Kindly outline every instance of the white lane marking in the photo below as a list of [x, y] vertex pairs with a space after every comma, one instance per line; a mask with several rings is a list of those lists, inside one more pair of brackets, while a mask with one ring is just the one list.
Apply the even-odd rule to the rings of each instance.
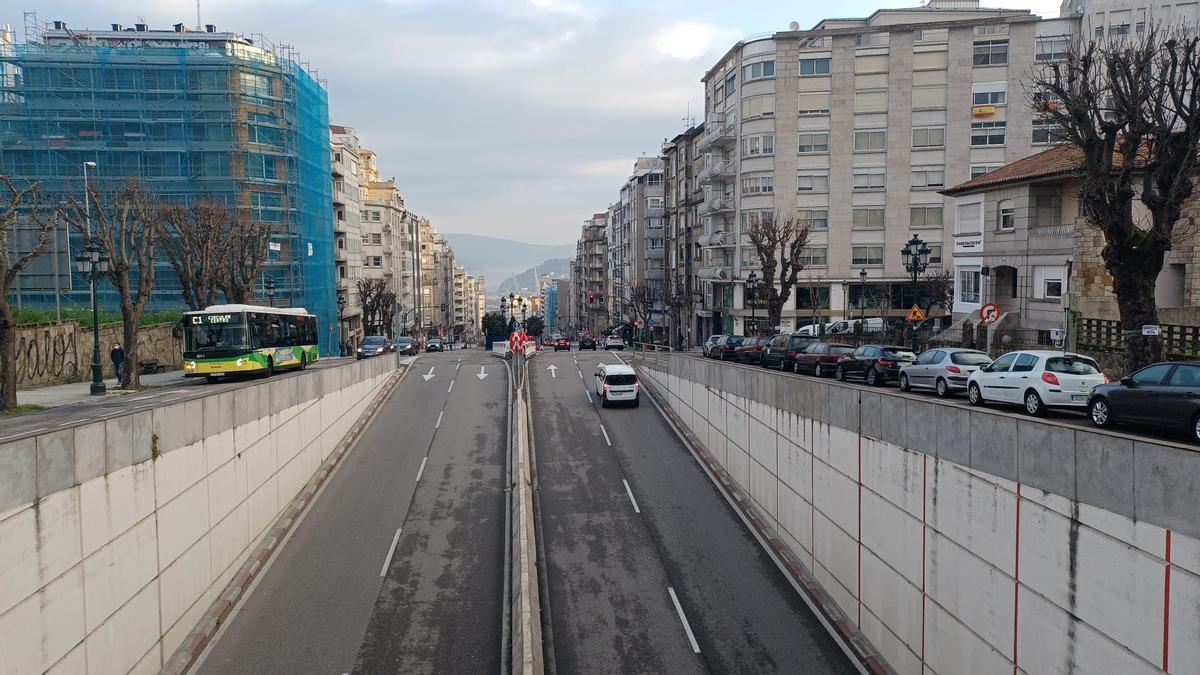
[[587, 396], [589, 403], [589, 404], [593, 404], [593, 400], [590, 393], [590, 390], [589, 390], [585, 388], [585, 393]]
[[632, 492], [630, 486], [626, 479], [621, 479], [634, 509], [635, 513], [640, 514], [640, 509]]
[[699, 654], [700, 649], [689, 623], [686, 617], [675, 592], [672, 587], [668, 587], [668, 591], [676, 610], [685, 630], [692, 649], [694, 653]]
[[427, 374], [422, 375], [423, 379], [427, 382], [435, 377], [434, 372], [436, 366], [431, 366]]
[[423, 459], [416, 477], [416, 482], [419, 482], [421, 478], [427, 462], [429, 456], [423, 457]]
[[447, 392], [448, 394], [451, 393], [454, 385], [454, 380], [452, 380], [448, 388]]
[[440, 428], [440, 424], [443, 418], [444, 410], [440, 411], [437, 419], [435, 423], [435, 429], [436, 429]]
[[461, 368], [461, 359], [456, 366], [456, 372], [458, 372]]
[[611, 447], [612, 445], [611, 441], [603, 424], [601, 424], [600, 427], [607, 444]]
[[577, 370], [578, 375], [581, 380], [583, 379], [582, 373], [581, 370]]
[[556, 379], [557, 368], [558, 367], [552, 364], [546, 367], [551, 372], [552, 378], [552, 379]]
[[379, 576], [384, 577], [390, 565], [390, 563], [397, 547], [398, 541], [401, 534], [401, 528], [398, 528], [396, 531], [383, 565], [380, 572]]
[[485, 372], [485, 368], [482, 364], [480, 367], [480, 371], [477, 375], [481, 382], [483, 380], [487, 377], [487, 373]]

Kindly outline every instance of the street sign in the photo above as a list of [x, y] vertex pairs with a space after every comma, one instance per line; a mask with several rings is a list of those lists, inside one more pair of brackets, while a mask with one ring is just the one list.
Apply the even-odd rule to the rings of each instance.
[[914, 304], [907, 315], [907, 320], [910, 322], [922, 322], [926, 317], [924, 313], [918, 305]]
[[647, 327], [651, 328], [655, 325], [653, 319], [648, 319], [647, 322]]
[[1000, 310], [997, 304], [991, 303], [987, 303], [980, 308], [979, 315], [982, 321], [988, 324], [992, 324], [999, 320], [1000, 316]]
[[1160, 336], [1160, 325], [1144, 325], [1141, 327], [1142, 335], [1145, 336]]

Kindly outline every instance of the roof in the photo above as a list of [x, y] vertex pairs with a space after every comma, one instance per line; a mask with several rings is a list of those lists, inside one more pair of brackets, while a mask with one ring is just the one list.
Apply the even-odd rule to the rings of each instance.
[[340, 125], [329, 124], [329, 126], [331, 133], [336, 134], [348, 134], [349, 132], [347, 127]]
[[944, 195], [955, 196], [969, 194], [1004, 185], [1058, 176], [1082, 175], [1083, 154], [1077, 146], [1070, 144], [1063, 144], [1010, 163], [995, 170], [941, 191]]
[[308, 313], [304, 308], [286, 308], [255, 305], [239, 304], [220, 304], [210, 306], [199, 312], [188, 312], [189, 314], [200, 313], [230, 313], [248, 311], [264, 313], [270, 313], [294, 315], [307, 315]]
[[636, 374], [635, 370], [630, 366], [623, 364], [601, 364], [607, 374]]

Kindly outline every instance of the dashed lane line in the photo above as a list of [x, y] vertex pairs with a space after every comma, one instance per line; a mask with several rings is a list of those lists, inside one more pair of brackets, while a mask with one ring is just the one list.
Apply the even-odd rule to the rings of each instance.
[[600, 428], [605, 439], [607, 445], [611, 447], [612, 445], [611, 441], [603, 424], [601, 423]]
[[428, 454], [422, 460], [418, 473], [416, 477], [415, 482], [419, 482], [422, 476], [428, 460]]
[[625, 489], [634, 509], [635, 513], [640, 514], [640, 509], [632, 492], [629, 484], [626, 479], [622, 479]]
[[686, 633], [692, 649], [694, 653], [699, 654], [700, 648], [675, 592], [672, 587], [668, 587], [669, 594]]
[[381, 577], [385, 576], [395, 552], [401, 532], [401, 528], [397, 528], [379, 575]]

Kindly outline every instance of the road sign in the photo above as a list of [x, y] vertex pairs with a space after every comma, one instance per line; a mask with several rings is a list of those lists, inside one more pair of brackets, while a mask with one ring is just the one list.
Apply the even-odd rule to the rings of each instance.
[[907, 320], [910, 322], [918, 322], [923, 321], [926, 317], [924, 313], [918, 305], [914, 304], [907, 315]]
[[1160, 325], [1143, 325], [1141, 328], [1141, 332], [1143, 336], [1160, 336]]
[[979, 315], [982, 321], [988, 324], [992, 324], [999, 320], [1000, 316], [1000, 310], [997, 304], [991, 303], [987, 303], [980, 308]]
[[655, 324], [653, 319], [648, 319], [647, 322], [647, 327], [648, 327], [652, 328]]

